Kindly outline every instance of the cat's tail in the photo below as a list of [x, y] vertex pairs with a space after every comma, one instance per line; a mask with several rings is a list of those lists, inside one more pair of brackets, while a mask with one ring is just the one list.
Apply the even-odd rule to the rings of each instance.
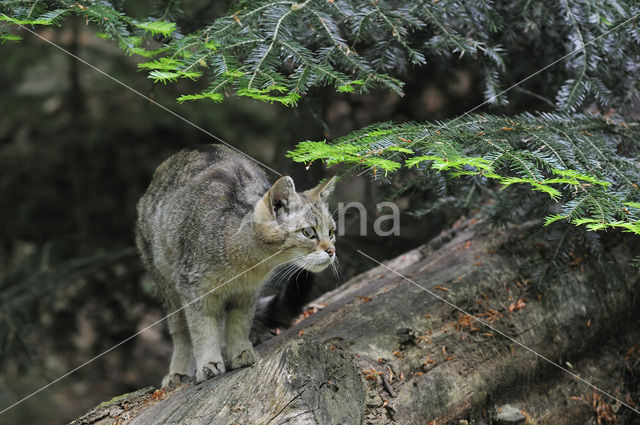
[[257, 304], [251, 334], [253, 339], [258, 340], [268, 332], [278, 328], [286, 328], [292, 325], [295, 318], [301, 314], [304, 306], [310, 301], [309, 299], [313, 286], [314, 274], [301, 268], [294, 272], [279, 293], [260, 298]]

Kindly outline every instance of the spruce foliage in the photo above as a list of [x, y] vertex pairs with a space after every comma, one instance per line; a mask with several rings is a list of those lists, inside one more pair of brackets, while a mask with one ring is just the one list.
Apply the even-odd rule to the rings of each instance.
[[[289, 155], [292, 159], [309, 165], [319, 160], [329, 166], [339, 164], [370, 171], [375, 178], [387, 179], [402, 167], [418, 170], [404, 190], [427, 185], [440, 185], [435, 191], [446, 192], [446, 180], [436, 178], [436, 174], [443, 174], [450, 178], [461, 178], [466, 181], [468, 190], [478, 185], [486, 186], [497, 183], [503, 190], [515, 185], [525, 185], [534, 191], [547, 194], [539, 198], [547, 204], [541, 211], [547, 210], [546, 226], [563, 219], [592, 231], [617, 228], [640, 235], [640, 194], [637, 183], [640, 172], [638, 140], [640, 128], [638, 124], [598, 116], [524, 113], [515, 117], [488, 115], [471, 115], [441, 123], [378, 124], [358, 131], [329, 143], [325, 141], [302, 141]], [[498, 204], [494, 216], [499, 221], [507, 221], [505, 213], [519, 208], [508, 208], [505, 197], [497, 197]], [[516, 192], [511, 194], [511, 199], [522, 203], [523, 197]], [[536, 204], [537, 211], [543, 207]]]
[[470, 61], [482, 72], [485, 98], [489, 103], [506, 104], [510, 95], [499, 95], [503, 89], [563, 56], [569, 56], [551, 72], [540, 73], [523, 85], [522, 89], [533, 88], [537, 95], [552, 103], [562, 112], [574, 112], [588, 101], [595, 101], [603, 107], [627, 108], [637, 99], [640, 82], [636, 77], [640, 60], [640, 28], [637, 24], [640, 7], [632, 0], [600, 2], [593, 0], [561, 1], [551, 7], [542, 2], [474, 0], [416, 1], [321, 0], [293, 1], [270, 0], [230, 2], [226, 14], [183, 33], [180, 29], [180, 1], [162, 0], [154, 2], [154, 14], [146, 18], [132, 18], [125, 13], [125, 2], [51, 0], [47, 1], [8, 0], [0, 5], [0, 40], [13, 42], [20, 37], [12, 31], [16, 24], [33, 26], [58, 25], [71, 15], [79, 15], [98, 28], [99, 36], [114, 40], [126, 53], [144, 56], [150, 60], [140, 65], [154, 82], [168, 83], [181, 79], [209, 79], [209, 87], [201, 93], [184, 94], [179, 101], [206, 99], [221, 101], [225, 95], [233, 94], [291, 106], [296, 105], [313, 87], [331, 86], [339, 92], [364, 92], [374, 87], [382, 87], [397, 93], [403, 93], [402, 77], [408, 69], [436, 60]]

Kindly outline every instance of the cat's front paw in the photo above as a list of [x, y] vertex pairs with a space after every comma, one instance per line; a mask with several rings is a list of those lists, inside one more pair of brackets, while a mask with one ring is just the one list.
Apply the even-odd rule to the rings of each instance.
[[212, 378], [225, 372], [225, 367], [223, 362], [215, 362], [211, 361], [213, 362], [208, 362], [197, 369], [196, 376], [197, 382], [200, 383]]
[[243, 349], [231, 357], [230, 362], [230, 368], [233, 370], [249, 366], [255, 363], [260, 359], [259, 355], [252, 346]]
[[162, 381], [162, 388], [167, 388], [165, 389], [171, 390], [177, 387], [177, 386], [190, 380], [191, 378], [190, 376], [178, 373], [170, 373], [164, 377]]

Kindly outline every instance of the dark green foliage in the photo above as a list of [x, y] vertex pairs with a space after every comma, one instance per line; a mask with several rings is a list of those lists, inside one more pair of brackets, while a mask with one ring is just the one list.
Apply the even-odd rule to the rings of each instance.
[[82, 16], [99, 28], [101, 36], [112, 39], [129, 54], [137, 54], [154, 59], [140, 65], [154, 81], [166, 83], [182, 79], [198, 79], [205, 75], [210, 80], [209, 87], [201, 93], [182, 96], [179, 101], [206, 99], [220, 101], [229, 93], [290, 106], [296, 104], [312, 87], [330, 85], [340, 92], [362, 92], [377, 86], [402, 94], [402, 77], [408, 69], [435, 60], [469, 61], [482, 75], [485, 98], [488, 103], [507, 104], [508, 94], [499, 95], [503, 88], [566, 55], [571, 54], [551, 72], [544, 72], [527, 81], [522, 88], [555, 105], [562, 111], [573, 112], [588, 101], [595, 101], [602, 107], [627, 108], [638, 97], [639, 81], [636, 77], [640, 58], [640, 30], [636, 24], [640, 8], [632, 0], [605, 2], [590, 0], [560, 2], [551, 7], [542, 2], [500, 1], [408, 1], [372, 2], [367, 0], [245, 1], [231, 2], [226, 13], [183, 34], [174, 20], [180, 17], [179, 1], [154, 1], [155, 13], [150, 18], [134, 19], [124, 13], [123, 3], [58, 1], [6, 1], [0, 9], [4, 13], [0, 33], [4, 40], [16, 39], [8, 24], [54, 25], [73, 14]]
[[[127, 314], [134, 304], [142, 301], [153, 302], [149, 288], [145, 291], [135, 281], [123, 288], [121, 284], [133, 275], [135, 280], [140, 267], [136, 259], [137, 254], [133, 247], [64, 260], [64, 252], [73, 252], [70, 248], [46, 244], [42, 249], [28, 256], [0, 279], [0, 369], [9, 363], [24, 367], [36, 362], [43, 344], [30, 338], [30, 334], [39, 332], [64, 335], [76, 327], [76, 309], [81, 309], [90, 297], [98, 297], [108, 303], [113, 315], [105, 316], [91, 315], [90, 319], [104, 339], [96, 341], [96, 350], [107, 348], [103, 341], [135, 332], [135, 325], [114, 323], [113, 318]], [[51, 341], [51, 349], [68, 352], [74, 349], [66, 337]], [[120, 294], [117, 298], [112, 296], [113, 291]], [[41, 311], [49, 312], [44, 319]]]

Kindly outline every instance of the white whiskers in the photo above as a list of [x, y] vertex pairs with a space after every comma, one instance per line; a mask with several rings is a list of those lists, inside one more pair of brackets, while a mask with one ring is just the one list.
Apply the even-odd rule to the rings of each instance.
[[[308, 255], [300, 255], [288, 260], [284, 261], [273, 268], [273, 269], [277, 269], [270, 279], [271, 284], [277, 288], [282, 288], [295, 274], [304, 270], [308, 274], [316, 264], [316, 260], [313, 259], [311, 255], [307, 254]], [[334, 260], [330, 263], [331, 272], [335, 279], [337, 285], [342, 279], [343, 275], [337, 255]]]
[[343, 277], [342, 268], [339, 259], [339, 258], [336, 254], [331, 264], [331, 268], [336, 282], [336, 288], [343, 279]]
[[[303, 267], [304, 261], [303, 260], [308, 256], [304, 255], [301, 255], [285, 261], [281, 263], [274, 267], [274, 269], [278, 269], [272, 277], [271, 279], [273, 283], [276, 287], [280, 287], [284, 285], [292, 275], [302, 267]], [[280, 267], [284, 265], [281, 269]]]

